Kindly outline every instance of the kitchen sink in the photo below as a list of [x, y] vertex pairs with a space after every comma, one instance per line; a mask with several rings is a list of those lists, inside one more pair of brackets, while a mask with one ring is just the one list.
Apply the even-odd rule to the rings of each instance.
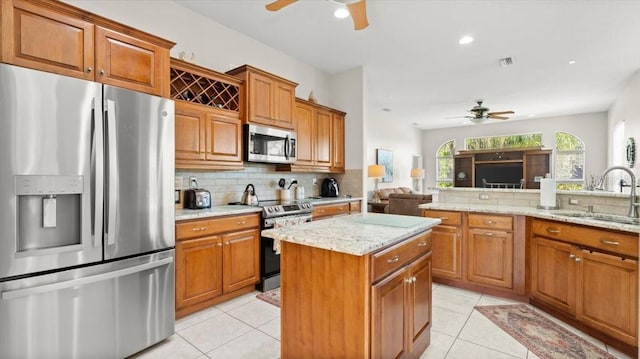
[[608, 214], [599, 213], [581, 212], [555, 212], [554, 214], [559, 216], [566, 217], [581, 218], [585, 219], [602, 221], [607, 222], [613, 222], [623, 224], [636, 225], [640, 225], [640, 219], [624, 216]]

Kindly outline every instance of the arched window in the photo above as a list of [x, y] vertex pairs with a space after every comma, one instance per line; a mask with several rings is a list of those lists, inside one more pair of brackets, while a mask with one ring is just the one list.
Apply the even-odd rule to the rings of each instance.
[[455, 146], [455, 140], [449, 140], [440, 146], [436, 154], [436, 172], [437, 176], [436, 181], [438, 187], [453, 187], [453, 154]]
[[554, 173], [558, 189], [571, 190], [582, 190], [584, 185], [585, 179], [584, 166], [585, 168], [585, 149], [584, 142], [577, 137], [569, 133], [563, 132], [556, 132], [555, 137]]

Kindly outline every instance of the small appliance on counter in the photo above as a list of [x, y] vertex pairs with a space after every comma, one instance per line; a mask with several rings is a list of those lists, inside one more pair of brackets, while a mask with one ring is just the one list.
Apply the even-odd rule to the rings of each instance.
[[184, 195], [184, 207], [188, 209], [198, 209], [211, 208], [211, 195], [209, 191], [204, 189], [186, 189]]
[[339, 187], [336, 179], [334, 178], [325, 178], [322, 183], [321, 190], [321, 196], [324, 197], [338, 197], [339, 193]]

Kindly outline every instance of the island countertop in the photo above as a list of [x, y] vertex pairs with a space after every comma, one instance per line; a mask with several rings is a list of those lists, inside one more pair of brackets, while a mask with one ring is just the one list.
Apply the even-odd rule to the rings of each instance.
[[399, 215], [368, 213], [362, 213], [309, 222], [295, 226], [262, 230], [262, 236], [272, 238], [277, 241], [285, 241], [338, 252], [361, 256], [399, 241], [413, 235], [427, 230], [441, 223], [441, 219]]

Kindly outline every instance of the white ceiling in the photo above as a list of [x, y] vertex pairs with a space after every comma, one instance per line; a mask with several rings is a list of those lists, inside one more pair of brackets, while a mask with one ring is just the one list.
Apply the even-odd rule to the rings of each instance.
[[[334, 74], [360, 66], [365, 69], [367, 110], [370, 115], [417, 124], [418, 128], [428, 129], [462, 125], [465, 119], [443, 119], [454, 116], [464, 116], [478, 98], [493, 111], [514, 110], [511, 120], [603, 111], [607, 111], [632, 74], [640, 68], [640, 0], [538, 0], [534, 1], [516, 0], [449, 0], [443, 1], [421, 0], [366, 0], [370, 27], [354, 32], [351, 18], [339, 20], [332, 15], [338, 4], [325, 0], [301, 0], [277, 12], [269, 12], [264, 7], [271, 0], [175, 0], [180, 4], [330, 74]], [[499, 68], [498, 59], [512, 56], [515, 65], [505, 68]], [[467, 34], [476, 38], [472, 44], [464, 46], [458, 44], [458, 38]], [[381, 108], [390, 108], [392, 112], [383, 112]], [[576, 60], [575, 65], [568, 65], [569, 60]]]

